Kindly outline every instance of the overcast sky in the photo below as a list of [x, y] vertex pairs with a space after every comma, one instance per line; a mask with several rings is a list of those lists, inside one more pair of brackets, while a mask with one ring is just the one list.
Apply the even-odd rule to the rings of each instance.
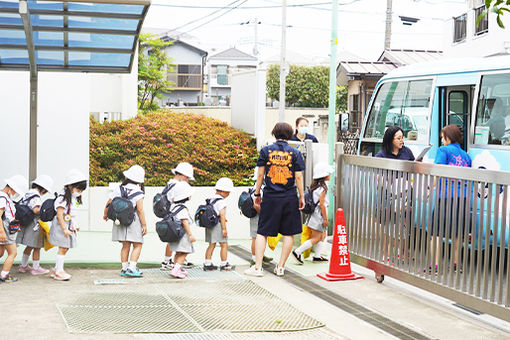
[[[279, 55], [281, 35], [281, 0], [186, 0], [154, 0], [144, 23], [144, 31], [152, 28], [170, 30], [177, 29], [188, 34], [188, 40], [195, 42], [213, 54], [230, 47], [235, 47], [251, 54], [254, 44], [255, 31], [254, 24], [241, 25], [240, 23], [257, 20], [259, 49], [261, 59]], [[393, 0], [392, 48], [423, 49], [442, 49], [446, 27], [444, 20], [463, 13], [467, 7], [466, 0]], [[369, 60], [375, 60], [382, 53], [384, 42], [386, 0], [340, 0], [338, 19], [339, 49], [343, 49]], [[287, 32], [287, 50], [304, 55], [327, 59], [330, 52], [331, 24], [331, 2], [316, 0], [288, 0], [287, 25], [290, 25]], [[399, 16], [415, 17], [421, 20], [411, 26], [404, 26]]]

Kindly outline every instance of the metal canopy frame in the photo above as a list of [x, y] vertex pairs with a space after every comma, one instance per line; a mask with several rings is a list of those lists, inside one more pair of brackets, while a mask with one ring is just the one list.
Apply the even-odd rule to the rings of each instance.
[[[37, 174], [37, 99], [38, 71], [90, 72], [99, 73], [131, 73], [140, 31], [152, 0], [19, 0], [17, 9], [13, 0], [0, 0], [0, 33], [7, 31], [24, 32], [25, 44], [8, 42], [9, 38], [14, 39], [8, 34], [0, 37], [0, 70], [21, 70], [30, 72], [30, 121], [29, 176], [30, 180], [34, 180]], [[62, 39], [55, 40], [51, 43], [38, 44], [34, 37], [34, 32], [62, 33]], [[93, 46], [71, 46], [70, 34], [89, 34], [89, 43]], [[62, 25], [33, 25], [33, 18], [42, 19], [36, 16], [61, 19]], [[64, 60], [38, 60], [38, 52], [49, 53], [62, 52]], [[98, 23], [99, 27], [70, 27], [70, 18], [77, 19], [76, 24], [88, 19], [92, 23]], [[27, 51], [28, 59], [11, 60], [4, 56], [13, 51]], [[133, 42], [128, 46], [117, 47], [114, 43], [114, 36], [124, 39], [132, 37]], [[70, 53], [76, 53], [90, 57], [81, 63], [79, 59], [74, 63], [70, 63]], [[123, 29], [115, 26], [113, 20], [128, 23], [137, 28], [132, 27]], [[108, 47], [93, 45], [97, 43], [101, 45], [101, 38], [112, 42]], [[93, 11], [95, 5], [97, 9], [112, 4], [111, 10], [105, 11]], [[79, 5], [91, 5], [90, 10], [80, 10]], [[48, 9], [48, 6], [39, 6], [46, 2], [55, 6], [50, 6], [61, 9]], [[72, 3], [76, 3], [74, 11], [69, 9]], [[123, 40], [116, 43], [124, 43], [130, 40]], [[135, 9], [137, 13], [126, 13]], [[125, 58], [119, 60], [123, 56], [129, 57], [129, 61]], [[104, 59], [98, 58], [102, 55]], [[112, 10], [116, 8], [120, 11]]]

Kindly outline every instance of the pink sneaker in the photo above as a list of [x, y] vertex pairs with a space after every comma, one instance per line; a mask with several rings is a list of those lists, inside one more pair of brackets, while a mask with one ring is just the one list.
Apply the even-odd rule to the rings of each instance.
[[188, 271], [187, 271], [181, 267], [180, 270], [186, 277], [188, 275]]
[[47, 269], [41, 268], [43, 267], [39, 267], [36, 269], [32, 269], [31, 272], [32, 275], [43, 275], [49, 273], [49, 270]]
[[20, 265], [19, 268], [19, 272], [24, 273], [31, 271], [33, 268], [29, 265], [28, 265], [25, 267], [24, 267]]
[[175, 266], [170, 273], [170, 275], [176, 278], [183, 279], [187, 276], [186, 275], [180, 268], [178, 270]]

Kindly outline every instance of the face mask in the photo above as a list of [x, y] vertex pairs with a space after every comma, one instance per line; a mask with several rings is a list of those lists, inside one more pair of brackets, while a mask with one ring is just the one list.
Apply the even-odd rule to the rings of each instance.
[[299, 127], [298, 130], [299, 133], [303, 135], [306, 135], [308, 131], [308, 127]]
[[14, 195], [10, 196], [11, 199], [16, 202], [20, 200], [23, 197], [20, 194], [16, 193]]
[[81, 193], [77, 192], [73, 192], [72, 195], [73, 198], [76, 199], [81, 196]]

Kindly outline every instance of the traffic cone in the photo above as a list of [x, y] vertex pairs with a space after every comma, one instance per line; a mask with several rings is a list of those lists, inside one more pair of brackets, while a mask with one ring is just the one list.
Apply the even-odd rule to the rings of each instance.
[[338, 209], [336, 213], [335, 226], [330, 261], [329, 272], [325, 273], [317, 274], [317, 276], [328, 281], [337, 281], [361, 279], [365, 277], [351, 272], [351, 269], [348, 246], [347, 235], [345, 225], [345, 221], [343, 209]]

